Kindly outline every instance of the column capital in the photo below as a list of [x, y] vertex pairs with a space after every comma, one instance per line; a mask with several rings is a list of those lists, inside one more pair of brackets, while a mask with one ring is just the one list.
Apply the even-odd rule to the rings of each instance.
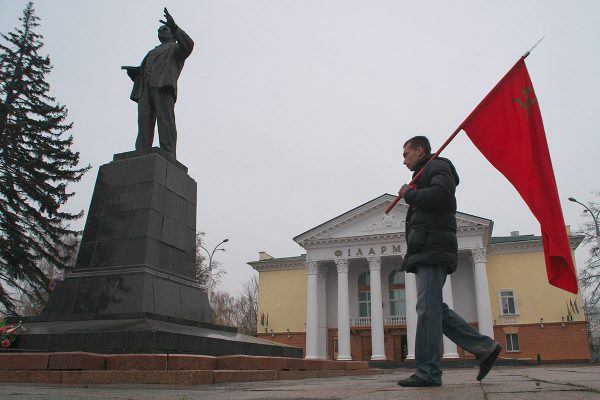
[[349, 261], [346, 259], [336, 259], [335, 262], [337, 269], [338, 274], [343, 273], [348, 273], [349, 267]]
[[486, 249], [479, 246], [478, 246], [470, 250], [471, 251], [474, 263], [485, 263], [487, 259]]
[[369, 270], [372, 271], [377, 270], [381, 270], [382, 260], [382, 258], [377, 256], [378, 257], [367, 257], [368, 262], [369, 266]]
[[318, 278], [321, 279], [326, 279], [327, 277], [327, 267], [324, 265], [320, 265], [318, 268]]
[[317, 275], [319, 272], [319, 268], [318, 261], [312, 260], [306, 260], [307, 269], [308, 271], [308, 275]]

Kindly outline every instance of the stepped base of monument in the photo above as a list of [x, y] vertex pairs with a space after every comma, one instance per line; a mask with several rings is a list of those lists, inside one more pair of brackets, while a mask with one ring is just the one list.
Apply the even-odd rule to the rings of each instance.
[[368, 369], [367, 362], [353, 361], [309, 360], [285, 357], [268, 357], [237, 355], [219, 357], [172, 354], [136, 354], [108, 355], [83, 352], [73, 353], [3, 353], [0, 349], [0, 383], [106, 384], [166, 384], [189, 385], [236, 382], [317, 378], [328, 378], [338, 376], [374, 375], [383, 371]]
[[[10, 347], [18, 351], [68, 352], [81, 351], [113, 354], [138, 353], [163, 353], [192, 354], [216, 356], [239, 354], [262, 356], [302, 358], [303, 354], [301, 348], [280, 344], [238, 333], [237, 329], [204, 322], [191, 321], [148, 313], [132, 313], [130, 314], [108, 314], [69, 316], [69, 320], [63, 316], [55, 318], [51, 316], [26, 317], [19, 319], [26, 330], [20, 335]], [[10, 322], [20, 322], [12, 318]]]

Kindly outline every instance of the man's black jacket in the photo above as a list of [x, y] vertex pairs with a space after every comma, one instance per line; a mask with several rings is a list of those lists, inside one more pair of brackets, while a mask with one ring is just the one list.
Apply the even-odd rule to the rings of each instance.
[[[455, 190], [460, 178], [450, 160], [443, 158], [437, 158], [428, 165], [416, 183], [416, 190], [407, 191], [404, 198], [409, 207], [406, 219], [406, 234], [408, 249], [403, 264], [403, 270], [415, 273], [420, 265], [434, 265], [447, 269], [448, 274], [456, 271], [458, 260], [458, 250], [456, 234], [456, 205]], [[413, 176], [419, 171], [431, 156], [424, 158], [417, 167]]]

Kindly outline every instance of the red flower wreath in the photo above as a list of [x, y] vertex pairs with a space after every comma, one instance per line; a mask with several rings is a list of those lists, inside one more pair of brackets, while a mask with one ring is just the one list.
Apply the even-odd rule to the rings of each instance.
[[6, 348], [10, 347], [11, 343], [14, 342], [19, 334], [25, 330], [20, 322], [16, 325], [7, 325], [5, 321], [0, 321], [0, 345], [2, 348]]

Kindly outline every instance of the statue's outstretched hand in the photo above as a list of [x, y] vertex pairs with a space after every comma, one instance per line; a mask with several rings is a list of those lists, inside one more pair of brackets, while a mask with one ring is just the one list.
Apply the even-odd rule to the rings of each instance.
[[168, 11], [166, 7], [165, 6], [164, 11], [165, 21], [161, 20], [158, 21], [170, 28], [171, 32], [174, 33], [176, 32], [178, 28], [173, 18]]
[[121, 69], [125, 70], [132, 81], [135, 81], [136, 78], [139, 73], [140, 73], [141, 69], [139, 66], [121, 66]]

